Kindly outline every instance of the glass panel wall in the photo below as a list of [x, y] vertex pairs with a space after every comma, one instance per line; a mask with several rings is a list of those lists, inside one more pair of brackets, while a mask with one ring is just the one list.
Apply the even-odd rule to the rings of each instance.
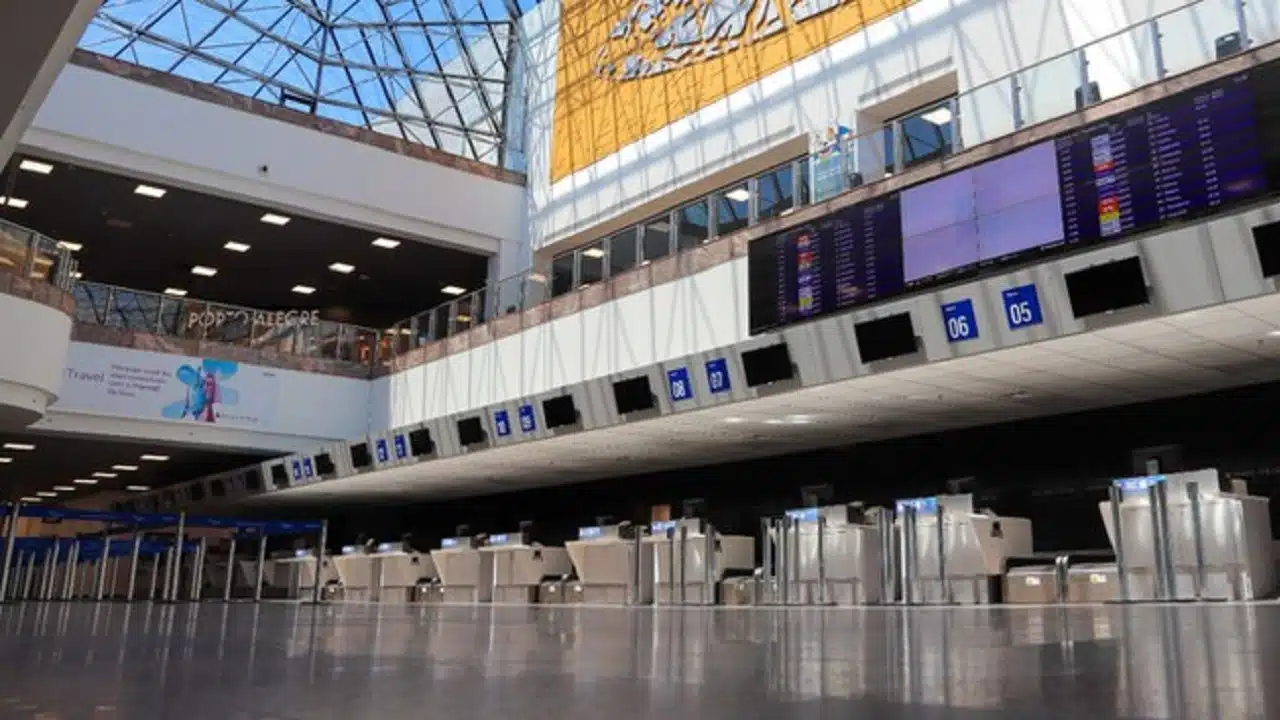
[[794, 189], [793, 182], [795, 175], [792, 164], [788, 164], [763, 174], [757, 178], [757, 214], [759, 221], [778, 216], [794, 206]]
[[575, 285], [574, 280], [574, 267], [575, 259], [573, 253], [554, 258], [552, 265], [551, 294], [554, 297], [562, 295], [572, 290]]
[[642, 227], [642, 260], [647, 263], [668, 256], [672, 251], [672, 224], [669, 214], [647, 221]]
[[708, 207], [708, 200], [704, 198], [680, 208], [677, 212], [676, 239], [676, 248], [680, 251], [699, 246], [707, 241], [710, 237], [710, 227]]
[[609, 259], [609, 274], [613, 276], [634, 268], [638, 263], [638, 227], [631, 227], [612, 236], [609, 241], [608, 253]]
[[885, 172], [891, 174], [924, 163], [940, 159], [953, 153], [953, 98], [948, 98], [902, 116], [887, 123], [883, 131], [884, 135], [886, 165]]
[[603, 242], [598, 241], [579, 250], [579, 275], [577, 281], [577, 285], [584, 285], [601, 281], [605, 276], [605, 260], [606, 254]]
[[748, 226], [750, 219], [750, 204], [751, 194], [747, 182], [726, 189], [713, 196], [716, 209], [716, 235], [725, 235]]

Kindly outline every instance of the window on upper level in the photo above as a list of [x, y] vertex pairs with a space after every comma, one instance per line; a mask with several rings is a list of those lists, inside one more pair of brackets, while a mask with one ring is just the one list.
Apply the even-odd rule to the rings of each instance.
[[883, 132], [884, 141], [885, 171], [888, 175], [920, 164], [940, 159], [953, 153], [954, 98], [946, 98], [893, 119], [886, 123]]
[[789, 163], [759, 176], [756, 181], [757, 189], [757, 218], [762, 220], [778, 216], [794, 206], [794, 178], [793, 165]]
[[748, 182], [744, 182], [716, 193], [713, 200], [716, 210], [716, 235], [725, 235], [748, 226], [750, 219], [750, 206], [751, 194]]
[[708, 207], [708, 198], [703, 198], [679, 209], [676, 214], [677, 219], [676, 232], [676, 244], [677, 250], [684, 250], [698, 246], [706, 242], [710, 237], [710, 227]]

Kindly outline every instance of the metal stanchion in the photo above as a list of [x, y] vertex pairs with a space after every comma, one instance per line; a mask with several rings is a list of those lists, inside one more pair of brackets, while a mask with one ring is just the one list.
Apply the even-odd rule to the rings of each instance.
[[909, 504], [902, 507], [901, 527], [902, 539], [901, 543], [902, 551], [901, 565], [902, 583], [902, 603], [907, 606], [915, 603], [914, 581], [916, 574], [917, 551], [916, 544], [916, 508]]
[[1162, 551], [1160, 559], [1163, 578], [1164, 599], [1169, 600], [1177, 599], [1176, 575], [1174, 569], [1174, 551], [1169, 523], [1168, 498], [1168, 486], [1166, 482], [1158, 482], [1153, 485], [1155, 499], [1158, 506], [1157, 516], [1160, 524], [1160, 543]]
[[945, 515], [945, 510], [942, 505], [936, 505], [935, 514], [937, 529], [937, 537], [938, 569], [941, 594], [941, 603], [950, 604], [953, 600], [946, 558]]
[[21, 593], [21, 599], [25, 601], [32, 598], [32, 591], [36, 575], [36, 568], [35, 561], [38, 554], [36, 550], [32, 549], [26, 553], [26, 559], [27, 563], [26, 570], [22, 578]]
[[1195, 599], [1202, 600], [1206, 589], [1205, 567], [1206, 567], [1204, 542], [1202, 524], [1202, 512], [1201, 495], [1198, 482], [1191, 482], [1186, 486], [1191, 515], [1192, 535], [1195, 558], [1195, 565], [1193, 578]]
[[704, 584], [702, 605], [707, 606], [715, 604], [715, 584], [716, 570], [715, 565], [717, 558], [715, 532], [713, 527], [708, 524], [705, 529], [704, 540]]
[[178, 601], [181, 572], [184, 552], [184, 540], [186, 513], [179, 513], [178, 525], [176, 529], [174, 545], [175, 553], [174, 561], [169, 569], [170, 573], [166, 580], [166, 600], [173, 602]]
[[10, 584], [10, 573], [12, 569], [18, 529], [20, 523], [22, 503], [14, 502], [8, 506], [5, 545], [3, 557], [3, 565], [0, 569], [0, 603], [7, 597]]
[[75, 586], [76, 577], [79, 572], [79, 540], [73, 540], [69, 549], [67, 565], [68, 567], [64, 579], [64, 584], [62, 592], [62, 598], [68, 601], [73, 599]]
[[225, 575], [225, 582], [223, 594], [223, 601], [228, 603], [231, 599], [235, 575], [236, 555], [236, 548], [237, 540], [233, 533], [230, 539], [228, 552], [227, 569]]
[[[151, 557], [151, 561], [150, 565], [151, 569], [148, 593], [148, 601], [153, 602], [157, 599], [156, 595], [158, 587], [159, 573], [161, 562], [162, 553], [154, 553]], [[163, 554], [167, 556], [167, 551]]]
[[199, 602], [202, 596], [203, 578], [205, 555], [207, 548], [207, 539], [202, 537], [198, 542], [193, 558], [193, 566], [190, 579], [190, 590], [189, 594], [191, 602]]
[[677, 578], [675, 565], [676, 559], [676, 528], [673, 526], [667, 529], [668, 549], [668, 565], [667, 569], [668, 589], [668, 596], [665, 604], [671, 605], [675, 604], [676, 592], [676, 582]]
[[631, 591], [629, 595], [629, 600], [632, 605], [641, 605], [642, 593], [642, 538], [643, 534], [640, 527], [633, 527], [634, 535], [632, 541], [630, 571]]
[[786, 606], [792, 603], [791, 583], [792, 563], [791, 547], [792, 543], [791, 530], [792, 520], [789, 515], [784, 514], [778, 521], [778, 568], [780, 580], [778, 586], [780, 597], [780, 605]]
[[682, 522], [679, 527], [679, 566], [678, 570], [679, 576], [679, 597], [678, 604], [682, 605], [686, 604], [687, 577], [686, 573], [688, 541], [688, 526]]
[[815, 520], [816, 536], [817, 581], [818, 585], [817, 604], [822, 605], [827, 605], [827, 575], [825, 559], [825, 544], [826, 522], [825, 515], [819, 510]]
[[[157, 594], [156, 599], [162, 602], [167, 601], [168, 581], [172, 572], [172, 567], [175, 561], [175, 549], [171, 546], [166, 548], [163, 554], [164, 561], [163, 571], [157, 579]], [[157, 562], [159, 562], [159, 556], [157, 556]]]
[[[326, 551], [328, 528], [327, 520], [323, 520], [321, 524], [318, 546], [316, 550], [316, 558], [315, 577], [312, 598], [313, 605], [321, 603], [323, 569]], [[377, 600], [381, 600], [381, 581], [376, 591]], [[381, 559], [379, 562], [379, 575], [381, 575]], [[495, 557], [494, 566], [496, 570], [497, 565]]]
[[254, 598], [255, 602], [261, 601], [262, 595], [263, 575], [264, 577], [267, 542], [267, 536], [264, 534], [259, 537], [259, 544], [257, 556], [255, 588], [254, 591]]
[[1120, 586], [1121, 599], [1125, 602], [1131, 601], [1128, 566], [1125, 551], [1122, 511], [1123, 493], [1121, 487], [1113, 483], [1110, 489], [1110, 500], [1113, 531], [1113, 542], [1117, 563], [1117, 575]]
[[54, 537], [50, 552], [49, 569], [47, 582], [42, 588], [42, 595], [41, 599], [46, 601], [55, 599], [57, 575], [58, 575], [58, 565], [61, 554], [61, 544], [58, 538]]
[[1165, 575], [1164, 555], [1166, 548], [1164, 541], [1166, 537], [1163, 527], [1163, 520], [1158, 495], [1158, 483], [1147, 486], [1148, 512], [1153, 538], [1152, 546], [1153, 552], [1153, 599], [1167, 600], [1167, 579]]
[[896, 582], [896, 554], [894, 550], [894, 517], [888, 508], [879, 508], [878, 516], [881, 557], [880, 567], [881, 595], [881, 604], [890, 604], [896, 601], [897, 597]]
[[103, 600], [106, 587], [107, 562], [109, 558], [110, 546], [110, 537], [103, 538], [103, 544], [101, 554], [98, 559], [97, 576], [94, 593], [95, 595], [95, 600], [99, 602]]
[[135, 595], [140, 551], [144, 534], [136, 529], [131, 547], [130, 556], [129, 573], [125, 600], [129, 602], [133, 601]]

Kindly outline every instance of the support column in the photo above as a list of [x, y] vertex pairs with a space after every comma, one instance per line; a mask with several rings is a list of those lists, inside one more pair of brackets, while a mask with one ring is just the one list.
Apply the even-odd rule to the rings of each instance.
[[21, 136], [31, 122], [85, 30], [101, 2], [97, 0], [39, 0], [39, 2], [0, 2], [0, 90], [0, 166], [7, 162], [16, 147]]

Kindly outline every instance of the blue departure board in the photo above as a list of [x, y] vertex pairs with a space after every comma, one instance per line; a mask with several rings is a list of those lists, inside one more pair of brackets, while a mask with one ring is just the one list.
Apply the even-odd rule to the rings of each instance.
[[1171, 223], [1215, 213], [1280, 191], [1280, 152], [1270, 145], [1280, 136], [1280, 113], [1274, 108], [1280, 95], [1280, 61], [1245, 73], [1230, 76], [1176, 94], [1106, 120], [908, 188], [843, 209], [809, 223], [748, 244], [749, 324], [752, 334], [806, 320], [1012, 264], [1109, 241]]

